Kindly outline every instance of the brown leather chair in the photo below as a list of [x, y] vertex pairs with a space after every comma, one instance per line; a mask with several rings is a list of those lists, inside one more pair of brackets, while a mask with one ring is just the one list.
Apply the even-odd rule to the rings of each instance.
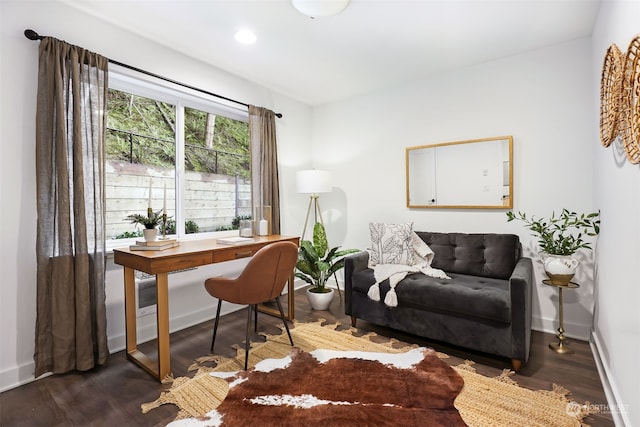
[[288, 336], [292, 346], [294, 345], [280, 301], [279, 296], [292, 273], [297, 260], [298, 249], [297, 245], [291, 242], [277, 242], [263, 247], [255, 253], [238, 278], [230, 278], [218, 277], [210, 278], [205, 281], [205, 288], [210, 295], [218, 299], [218, 303], [211, 346], [211, 353], [213, 351], [219, 320], [222, 301], [226, 301], [237, 304], [248, 304], [245, 350], [245, 360], [244, 369], [247, 370], [248, 356], [250, 344], [249, 337], [249, 326], [251, 322], [252, 309], [255, 313], [255, 323], [254, 327], [257, 331], [257, 304], [266, 302], [275, 299]]

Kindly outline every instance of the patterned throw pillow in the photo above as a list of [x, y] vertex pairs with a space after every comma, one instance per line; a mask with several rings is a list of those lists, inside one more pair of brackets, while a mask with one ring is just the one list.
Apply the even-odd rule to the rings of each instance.
[[369, 225], [371, 240], [371, 248], [368, 249], [369, 255], [369, 268], [373, 268], [377, 264], [392, 264], [413, 265], [413, 223], [400, 224], [370, 223]]

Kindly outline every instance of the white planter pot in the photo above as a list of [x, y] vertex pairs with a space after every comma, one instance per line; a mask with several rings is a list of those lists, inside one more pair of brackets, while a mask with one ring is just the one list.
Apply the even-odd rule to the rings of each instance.
[[566, 286], [570, 282], [574, 275], [579, 264], [578, 260], [569, 256], [555, 255], [543, 254], [543, 261], [545, 272], [549, 277], [552, 283], [556, 285]]
[[148, 242], [153, 241], [157, 239], [158, 232], [158, 228], [148, 229], [144, 228], [143, 231], [144, 240]]
[[309, 288], [305, 291], [310, 304], [313, 310], [327, 310], [332, 302], [334, 294], [334, 290], [330, 288], [325, 288], [330, 292], [323, 293], [319, 293], [311, 292]]

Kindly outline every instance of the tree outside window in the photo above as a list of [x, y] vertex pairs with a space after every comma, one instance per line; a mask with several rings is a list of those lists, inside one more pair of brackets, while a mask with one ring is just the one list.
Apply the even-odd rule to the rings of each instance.
[[148, 97], [112, 88], [109, 90], [106, 151], [106, 217], [107, 236], [113, 239], [138, 237], [141, 233], [140, 228], [124, 219], [130, 214], [146, 212], [149, 205], [156, 212], [165, 206], [168, 215], [167, 234], [180, 237], [186, 234], [204, 233], [237, 228], [238, 219], [251, 216], [251, 197], [249, 133], [247, 122], [219, 114], [190, 106], [178, 96], [174, 102], [167, 102], [166, 96]]

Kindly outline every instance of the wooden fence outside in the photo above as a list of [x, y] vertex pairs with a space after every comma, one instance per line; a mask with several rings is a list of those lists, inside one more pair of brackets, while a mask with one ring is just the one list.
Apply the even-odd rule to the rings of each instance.
[[[159, 167], [122, 162], [106, 161], [106, 237], [110, 239], [125, 232], [134, 232], [141, 227], [131, 223], [124, 218], [131, 213], [146, 213], [149, 199], [149, 185], [151, 180], [152, 190], [152, 208], [155, 212], [163, 208], [164, 187], [166, 183], [167, 203], [167, 212], [170, 217], [175, 218], [175, 186], [174, 171]], [[230, 227], [235, 217], [251, 215], [251, 188], [250, 179], [209, 173], [185, 172], [185, 218], [196, 223], [200, 232], [214, 231], [219, 227]]]

